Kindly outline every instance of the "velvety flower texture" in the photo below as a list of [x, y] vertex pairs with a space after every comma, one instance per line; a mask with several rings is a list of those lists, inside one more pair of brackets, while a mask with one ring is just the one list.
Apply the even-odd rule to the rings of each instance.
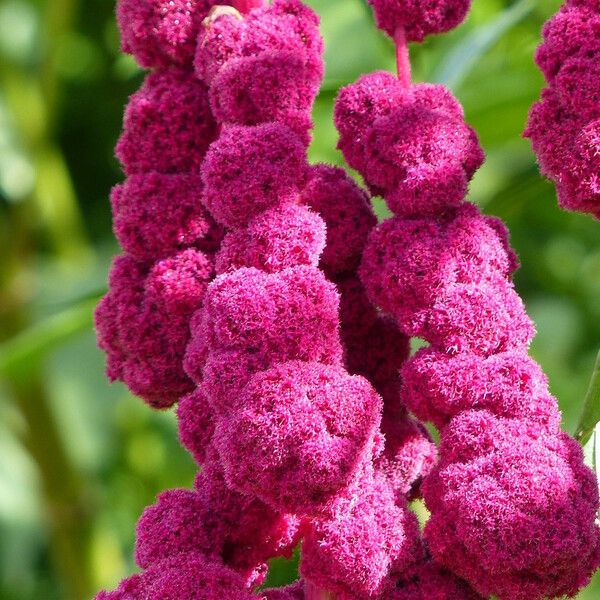
[[347, 175], [343, 169], [321, 164], [311, 167], [308, 181], [302, 192], [302, 200], [322, 217], [325, 222], [327, 239], [326, 247], [321, 257], [321, 266], [326, 273], [335, 275], [355, 270], [359, 263], [370, 230], [376, 225], [377, 221], [372, 209], [368, 195]]
[[434, 214], [446, 207], [458, 205], [463, 199], [470, 179], [483, 160], [483, 154], [473, 130], [465, 123], [461, 108], [444, 87], [422, 84], [406, 88], [391, 74], [378, 72], [360, 78], [357, 82], [341, 90], [336, 102], [335, 119], [340, 135], [339, 146], [349, 164], [360, 172], [373, 191], [384, 195], [390, 209], [399, 215]]
[[404, 499], [397, 505], [391, 485], [384, 477], [378, 476], [367, 470], [349, 492], [338, 499], [334, 518], [316, 520], [303, 542], [300, 572], [319, 587], [334, 593], [337, 600], [356, 600], [380, 597], [395, 586], [394, 574], [404, 571], [407, 567], [421, 558], [422, 551], [418, 539], [418, 525], [416, 516], [407, 509]]
[[319, 511], [343, 489], [351, 483], [370, 456], [373, 438], [379, 425], [381, 409], [381, 399], [364, 378], [348, 375], [343, 368], [314, 363], [293, 361], [277, 366], [254, 376], [246, 386], [239, 401], [240, 408], [226, 421], [220, 421], [217, 427], [216, 442], [221, 454], [228, 483], [244, 492], [254, 494], [278, 509], [299, 514], [310, 514]]
[[483, 598], [470, 588], [466, 582], [458, 578], [449, 571], [432, 561], [428, 560], [409, 569], [404, 573], [395, 590], [386, 600], [483, 600]]
[[588, 212], [600, 219], [600, 72], [600, 8], [597, 3], [569, 1], [561, 9], [544, 27], [544, 40], [536, 53], [536, 61], [546, 78], [548, 86], [542, 93], [541, 99], [532, 107], [525, 136], [530, 138], [543, 174], [556, 183], [559, 203], [564, 209]]
[[226, 0], [217, 2], [212, 0], [119, 0], [117, 7], [117, 19], [121, 35], [121, 45], [124, 52], [132, 54], [140, 65], [147, 68], [160, 67], [167, 67], [173, 64], [182, 65], [191, 64], [202, 21], [213, 4], [232, 4]]
[[465, 18], [470, 8], [471, 0], [435, 0], [431, 1], [417, 0], [367, 0], [372, 7], [376, 18], [377, 26], [393, 37], [398, 28], [405, 28], [407, 40], [421, 42], [427, 35], [446, 32], [458, 26]]
[[209, 107], [206, 87], [184, 69], [169, 69], [150, 73], [146, 78], [143, 85], [130, 99], [125, 112], [123, 132], [116, 146], [116, 153], [127, 175], [155, 171], [165, 173], [176, 173], [197, 172], [210, 143], [215, 139], [217, 126]]
[[485, 597], [493, 593], [501, 598], [518, 600], [573, 595], [585, 584], [600, 561], [599, 530], [594, 522], [598, 506], [598, 487], [594, 475], [584, 464], [581, 447], [565, 434], [546, 435], [525, 421], [513, 421], [494, 416], [485, 411], [466, 411], [454, 419], [443, 432], [440, 462], [424, 485], [424, 495], [433, 515], [426, 527], [426, 535], [434, 555], [456, 573], [475, 583], [477, 588]]
[[211, 145], [201, 169], [204, 186], [203, 200], [208, 210], [217, 221], [228, 227], [245, 227], [251, 219], [267, 209], [295, 201], [306, 174], [306, 159], [304, 146], [293, 132], [284, 125], [275, 122], [253, 127], [232, 126], [223, 130], [218, 140]]
[[[406, 335], [421, 337], [431, 345], [411, 358], [402, 369], [404, 380], [398, 401], [394, 402], [390, 393], [398, 383], [381, 387], [387, 404], [382, 430], [386, 436], [379, 468], [391, 484], [400, 472], [399, 486], [402, 490], [402, 452], [411, 453], [411, 447], [425, 464], [424, 438], [399, 449], [399, 461], [390, 466], [386, 461], [396, 454], [394, 432], [401, 434], [410, 422], [397, 423], [403, 401], [418, 417], [428, 419], [443, 429], [439, 462], [429, 475], [426, 467], [422, 490], [431, 518], [425, 530], [425, 539], [436, 562], [467, 580], [483, 596], [495, 595], [504, 600], [533, 600], [573, 593], [586, 584], [600, 561], [600, 531], [594, 522], [598, 501], [595, 477], [584, 464], [579, 446], [559, 430], [560, 414], [541, 371], [525, 354], [535, 330], [510, 279], [518, 263], [509, 245], [506, 230], [499, 220], [481, 215], [476, 208], [463, 203], [467, 181], [482, 161], [473, 132], [464, 124], [461, 108], [442, 87], [403, 86], [382, 73], [366, 76], [340, 93], [335, 112], [341, 148], [347, 159], [398, 215], [376, 227], [369, 235], [359, 271], [368, 298], [399, 326]], [[588, 87], [594, 71], [587, 75], [580, 94], [572, 75], [575, 66], [556, 77], [563, 94], [579, 102], [585, 112], [595, 103]], [[361, 312], [360, 287], [345, 284], [345, 315]], [[462, 184], [452, 183], [452, 164], [462, 169]], [[364, 333], [375, 318], [372, 312], [365, 312]], [[443, 125], [445, 119], [463, 122], [462, 126]], [[352, 339], [352, 330], [342, 327], [343, 336]], [[421, 180], [428, 184], [417, 194]]]
[[210, 252], [218, 248], [223, 234], [221, 229], [207, 212], [201, 202], [202, 186], [199, 174], [162, 174], [155, 171], [131, 176], [123, 183], [114, 187], [111, 196], [111, 201], [115, 234], [123, 249], [130, 255], [139, 260], [150, 260], [164, 257], [188, 247], [193, 247]]
[[230, 14], [216, 15], [202, 30], [196, 54], [195, 65], [198, 75], [209, 85], [212, 108], [217, 119], [224, 124], [236, 124], [251, 125], [275, 121], [284, 123], [293, 130], [306, 145], [310, 140], [309, 132], [312, 127], [310, 114], [323, 74], [322, 54], [323, 44], [318, 28], [319, 19], [312, 10], [297, 0], [275, 0], [271, 5], [267, 4], [250, 12], [244, 20]]
[[98, 343], [107, 354], [107, 373], [110, 379], [124, 381], [133, 392], [155, 407], [170, 406], [183, 394], [192, 390], [192, 384], [183, 371], [182, 360], [189, 337], [189, 319], [201, 304], [214, 269], [211, 256], [194, 249], [187, 249], [173, 256], [160, 260], [155, 265], [138, 262], [127, 256], [117, 257], [111, 269], [108, 294], [99, 303], [95, 315]]

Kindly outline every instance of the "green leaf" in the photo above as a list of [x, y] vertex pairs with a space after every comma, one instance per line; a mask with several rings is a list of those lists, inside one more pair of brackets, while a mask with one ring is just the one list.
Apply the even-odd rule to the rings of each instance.
[[469, 35], [463, 38], [455, 47], [437, 69], [432, 78], [436, 83], [442, 83], [455, 90], [460, 86], [479, 59], [484, 54], [511, 28], [521, 21], [536, 5], [536, 0], [521, 0], [502, 12], [488, 25], [477, 28]]
[[91, 328], [93, 321], [93, 310], [99, 299], [93, 298], [84, 301], [77, 305], [51, 316], [36, 323], [7, 341], [0, 346], [0, 375], [9, 378], [18, 378], [24, 376], [31, 370], [32, 365], [38, 362], [51, 350], [74, 336]]
[[584, 402], [584, 407], [577, 430], [576, 436], [579, 441], [585, 446], [597, 430], [600, 422], [600, 354], [599, 352], [594, 368], [586, 396]]

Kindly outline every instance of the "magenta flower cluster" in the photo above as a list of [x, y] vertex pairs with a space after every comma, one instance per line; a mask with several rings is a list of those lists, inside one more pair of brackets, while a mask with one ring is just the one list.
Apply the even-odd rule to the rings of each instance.
[[584, 464], [579, 444], [559, 431], [560, 415], [539, 366], [526, 355], [534, 330], [510, 279], [518, 263], [508, 244], [507, 231], [499, 220], [481, 215], [475, 206], [463, 203], [468, 181], [484, 158], [474, 133], [465, 123], [460, 106], [443, 87], [423, 85], [404, 86], [405, 78], [377, 72], [340, 91], [334, 116], [340, 133], [339, 146], [349, 163], [359, 170], [370, 187], [381, 192], [395, 216], [376, 227], [369, 236], [359, 273], [370, 300], [395, 322], [404, 334], [424, 339], [429, 345], [419, 351], [402, 367], [401, 401], [419, 418], [433, 422], [441, 431], [440, 459], [423, 484], [423, 495], [431, 514], [424, 537], [435, 560], [470, 583], [484, 598], [494, 594], [503, 600], [531, 600], [575, 594], [600, 564], [600, 530], [594, 522], [598, 508], [598, 488], [593, 474]]
[[565, 209], [590, 213], [600, 220], [600, 6], [597, 0], [568, 0], [556, 15], [546, 23], [543, 31], [544, 39], [537, 52], [536, 61], [547, 81], [547, 88], [543, 90], [541, 98], [532, 108], [525, 135], [530, 138], [543, 174], [555, 182], [560, 205]]
[[[127, 177], [111, 194], [115, 231], [124, 253], [113, 262], [108, 291], [95, 312], [99, 343], [107, 355], [107, 373], [158, 409], [177, 404], [180, 439], [200, 467], [193, 488], [164, 491], [138, 521], [135, 558], [140, 571], [97, 600], [324, 600], [329, 593], [336, 600], [477, 600], [495, 593], [501, 600], [531, 600], [576, 593], [600, 562], [597, 484], [576, 443], [559, 431], [560, 415], [540, 367], [526, 355], [534, 330], [510, 279], [518, 264], [503, 223], [464, 202], [469, 181], [483, 161], [483, 152], [456, 99], [443, 86], [408, 84], [407, 72], [369, 74], [341, 91], [334, 109], [340, 147], [350, 165], [360, 172], [370, 192], [383, 195], [394, 217], [378, 225], [367, 193], [340, 168], [307, 163], [312, 107], [324, 73], [318, 16], [299, 0], [229, 0], [120, 0], [117, 10], [123, 49], [152, 71], [128, 105], [117, 153]], [[469, 1], [370, 0], [378, 23], [399, 45], [399, 69], [407, 67], [405, 43], [456, 27], [468, 13]], [[289, 557], [301, 542], [300, 580], [285, 588], [262, 590], [272, 557]], [[432, 515], [423, 536], [407, 502], [422, 494]], [[420, 420], [432, 422], [441, 432], [440, 455]], [[410, 358], [409, 337], [421, 337], [430, 344]]]

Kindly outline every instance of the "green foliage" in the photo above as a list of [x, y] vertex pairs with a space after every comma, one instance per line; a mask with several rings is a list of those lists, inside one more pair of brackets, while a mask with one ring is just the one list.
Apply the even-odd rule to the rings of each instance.
[[[161, 488], [192, 485], [195, 465], [179, 446], [173, 412], [153, 413], [119, 385], [108, 386], [91, 328], [91, 307], [104, 289], [110, 258], [117, 251], [111, 231], [108, 191], [122, 176], [113, 155], [127, 96], [140, 86], [142, 75], [129, 58], [120, 55], [112, 0], [0, 0], [0, 355], [0, 597], [4, 599], [78, 600], [72, 579], [89, 580], [90, 589], [111, 585], [131, 570], [135, 520]], [[467, 24], [411, 50], [416, 81], [445, 81], [465, 105], [468, 121], [476, 127], [489, 159], [472, 183], [471, 198], [487, 211], [505, 219], [523, 264], [516, 283], [539, 330], [531, 352], [544, 368], [563, 411], [565, 429], [576, 432], [600, 340], [600, 251], [597, 222], [583, 216], [564, 213], [557, 209], [554, 188], [539, 177], [529, 145], [520, 137], [528, 111], [544, 82], [531, 61], [543, 21], [558, 8], [559, 1], [476, 0]], [[374, 69], [394, 69], [393, 44], [375, 29], [364, 0], [309, 0], [322, 17], [326, 44], [326, 81], [315, 108], [315, 138], [310, 150], [311, 160], [342, 164], [332, 120], [333, 101], [339, 87]], [[57, 559], [47, 515], [47, 486], [42, 453], [31, 431], [46, 431], [74, 478], [67, 490], [61, 478], [53, 483], [62, 502], [70, 489], [85, 503], [78, 531], [88, 547], [76, 563]], [[579, 428], [589, 437], [586, 452], [590, 465], [599, 467], [599, 400], [593, 385]], [[297, 559], [277, 562], [270, 576], [274, 583], [285, 583], [293, 574]], [[600, 596], [599, 578], [579, 599], [591, 600]], [[381, 201], [374, 201], [379, 214], [385, 213]]]

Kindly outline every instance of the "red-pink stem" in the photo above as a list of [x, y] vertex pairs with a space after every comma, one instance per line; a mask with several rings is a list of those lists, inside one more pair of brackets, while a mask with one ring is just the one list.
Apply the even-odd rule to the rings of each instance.
[[232, 4], [240, 13], [245, 14], [251, 10], [255, 8], [259, 8], [265, 6], [268, 2], [268, 0], [235, 0]]
[[396, 47], [396, 57], [398, 78], [402, 85], [406, 88], [410, 87], [411, 83], [411, 69], [408, 46], [405, 29], [405, 28], [401, 26], [396, 29], [394, 36], [394, 40]]

